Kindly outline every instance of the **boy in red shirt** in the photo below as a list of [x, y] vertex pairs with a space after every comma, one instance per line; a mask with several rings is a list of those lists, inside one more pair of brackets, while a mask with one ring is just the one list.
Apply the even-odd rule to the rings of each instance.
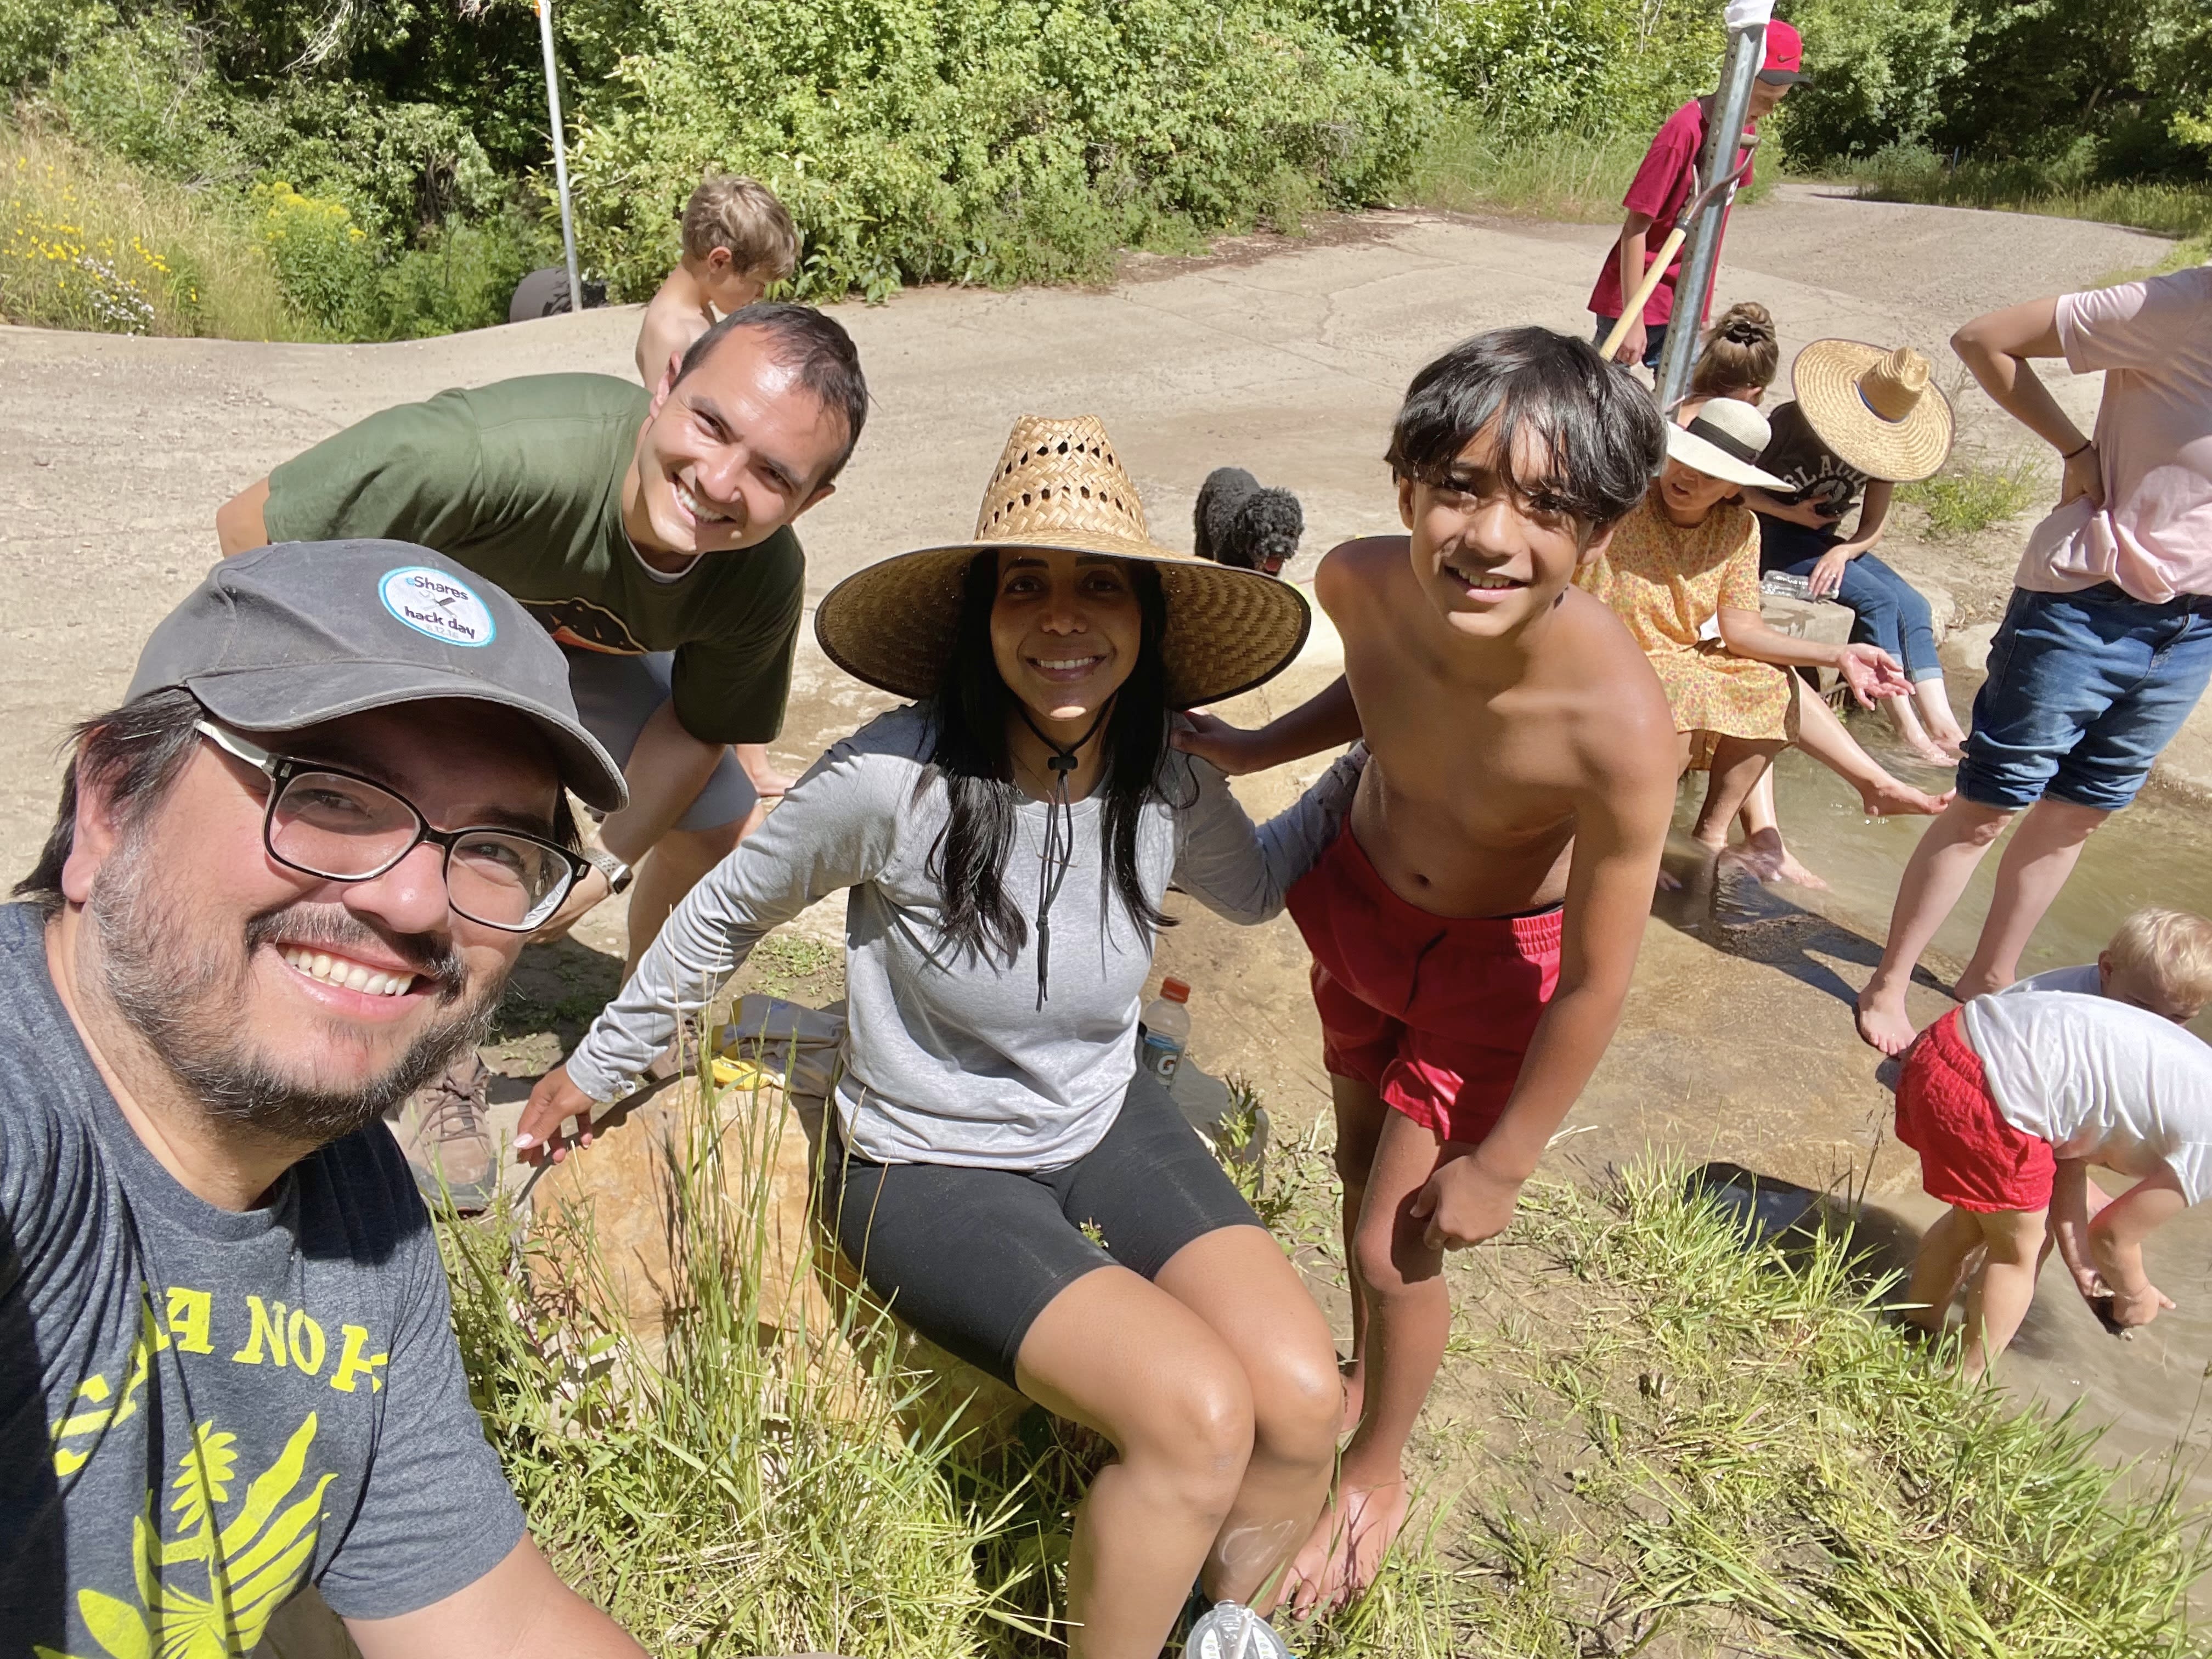
[[[1589, 306], [1597, 319], [1595, 342], [1601, 343], [1622, 313], [1625, 298], [1640, 283], [1651, 259], [1654, 231], [1662, 240], [1697, 186], [1698, 165], [1716, 99], [1706, 97], [1686, 101], [1661, 125], [1623, 201], [1626, 212], [1620, 237], [1601, 269]], [[1809, 78], [1802, 70], [1802, 46], [1797, 29], [1778, 19], [1766, 27], [1764, 64], [1753, 87], [1747, 119], [1750, 130], [1777, 106], [1792, 85]], [[1614, 361], [1656, 368], [1671, 316], [1684, 245], [1614, 352]], [[1742, 184], [1747, 188], [1753, 177], [1747, 171]]]

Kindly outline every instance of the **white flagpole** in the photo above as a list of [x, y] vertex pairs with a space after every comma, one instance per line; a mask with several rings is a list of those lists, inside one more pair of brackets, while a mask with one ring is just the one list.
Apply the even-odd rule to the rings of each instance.
[[570, 311], [580, 312], [585, 307], [579, 272], [569, 185], [566, 164], [564, 135], [551, 17], [551, 0], [534, 0], [539, 26], [550, 123], [550, 131], [562, 228]]

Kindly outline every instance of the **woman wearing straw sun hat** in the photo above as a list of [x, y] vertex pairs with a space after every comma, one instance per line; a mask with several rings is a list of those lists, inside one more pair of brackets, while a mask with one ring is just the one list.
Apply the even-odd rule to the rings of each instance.
[[[1747, 490], [1746, 501], [1760, 517], [1762, 570], [1804, 577], [1816, 596], [1834, 597], [1856, 614], [1852, 638], [1880, 647], [1902, 662], [1913, 694], [1883, 703], [1900, 737], [1924, 759], [1940, 765], [1954, 762], [1964, 735], [1948, 702], [1928, 601], [1906, 579], [1870, 551], [1884, 533], [1895, 483], [1925, 478], [1941, 467], [1951, 447], [1954, 416], [1946, 398], [1930, 382], [1928, 361], [1909, 347], [1888, 348], [1838, 338], [1816, 341], [1801, 350], [1791, 369], [1795, 398], [1769, 416], [1773, 434], [1759, 465], [1784, 480], [1786, 489]], [[1859, 516], [1848, 538], [1838, 528], [1855, 506]]]
[[1119, 1450], [1077, 1513], [1068, 1577], [1069, 1650], [1091, 1659], [1154, 1659], [1193, 1586], [1215, 1603], [1190, 1640], [1282, 1659], [1283, 1643], [1246, 1604], [1271, 1605], [1280, 1568], [1322, 1508], [1341, 1397], [1328, 1328], [1282, 1253], [1134, 1054], [1137, 1013], [1170, 882], [1232, 921], [1262, 921], [1335, 833], [1359, 770], [1345, 760], [1289, 812], [1255, 831], [1215, 769], [1169, 745], [1173, 712], [1259, 684], [1289, 662], [1307, 633], [1306, 602], [1286, 583], [1176, 553], [1151, 541], [1135, 488], [1097, 420], [1020, 420], [993, 473], [972, 538], [890, 557], [842, 581], [817, 608], [817, 635], [830, 658], [866, 683], [916, 699], [830, 748], [757, 834], [693, 891], [568, 1062], [538, 1085], [521, 1127], [537, 1137], [623, 1091], [766, 932], [828, 892], [848, 888], [848, 1029], [819, 1203], [870, 1285], [910, 1325], [1060, 1414], [1100, 1430]]

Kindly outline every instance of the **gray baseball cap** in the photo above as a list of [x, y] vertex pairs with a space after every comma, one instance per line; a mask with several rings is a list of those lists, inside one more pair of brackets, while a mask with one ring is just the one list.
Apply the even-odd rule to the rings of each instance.
[[511, 708], [534, 721], [556, 749], [562, 782], [591, 807], [613, 811], [628, 801], [620, 768], [577, 719], [564, 654], [525, 608], [501, 588], [432, 550], [395, 540], [352, 539], [270, 545], [223, 560], [152, 633], [143, 650], [126, 700], [171, 687], [188, 689], [216, 718], [249, 734], [293, 731], [374, 708], [429, 699], [473, 699]]

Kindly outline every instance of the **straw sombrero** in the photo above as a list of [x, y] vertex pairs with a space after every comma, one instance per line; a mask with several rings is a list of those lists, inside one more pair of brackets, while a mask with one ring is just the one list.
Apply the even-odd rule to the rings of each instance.
[[1908, 346], [1887, 349], [1856, 341], [1832, 337], [1813, 342], [1799, 353], [1791, 369], [1795, 397], [1817, 437], [1845, 464], [1872, 478], [1906, 483], [1927, 477], [1940, 468], [1952, 447], [1953, 413], [1946, 398], [1930, 382], [1929, 361]]
[[1219, 566], [1152, 543], [1138, 494], [1097, 418], [1025, 416], [1018, 420], [986, 489], [973, 540], [895, 555], [837, 583], [816, 609], [815, 630], [823, 651], [842, 669], [868, 684], [909, 698], [935, 694], [955, 641], [965, 571], [976, 553], [1006, 547], [1073, 550], [1147, 562], [1158, 568], [1168, 618], [1161, 644], [1170, 706], [1181, 709], [1233, 696], [1269, 679], [1297, 655], [1311, 622], [1304, 599], [1291, 585], [1253, 570]]

